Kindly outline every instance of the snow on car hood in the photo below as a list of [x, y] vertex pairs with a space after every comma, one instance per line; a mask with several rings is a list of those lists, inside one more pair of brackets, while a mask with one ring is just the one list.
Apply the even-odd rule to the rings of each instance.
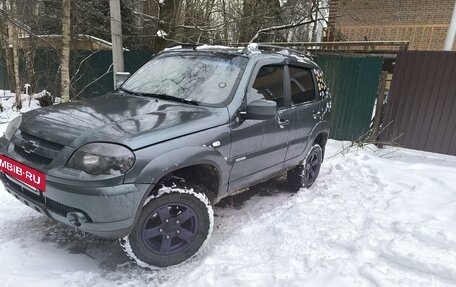
[[35, 110], [24, 114], [20, 130], [44, 139], [64, 145], [75, 147], [79, 147], [87, 143], [99, 141], [120, 143], [135, 149], [173, 138], [203, 130], [223, 124], [228, 120], [228, 114], [226, 108], [211, 108], [159, 99], [115, 94], [108, 95], [77, 102], [58, 105]]

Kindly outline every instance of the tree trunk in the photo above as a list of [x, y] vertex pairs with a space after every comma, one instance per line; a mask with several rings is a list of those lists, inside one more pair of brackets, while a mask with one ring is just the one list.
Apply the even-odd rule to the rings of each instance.
[[141, 49], [139, 50], [144, 50], [154, 52], [155, 41], [156, 33], [158, 29], [159, 6], [159, 2], [150, 0], [142, 2], [143, 7], [141, 11], [145, 15], [141, 15], [141, 19], [139, 27], [141, 27], [140, 32], [143, 35], [147, 35], [136, 45]]
[[166, 37], [157, 37], [154, 46], [154, 51], [158, 52], [162, 50], [171, 43], [173, 43], [163, 38], [174, 40], [174, 36], [175, 26], [178, 21], [178, 12], [180, 8], [182, 0], [165, 0], [160, 4], [159, 17], [160, 21], [158, 26], [159, 30], [167, 33]]
[[[9, 87], [13, 92], [15, 85], [14, 76], [13, 57], [12, 50], [10, 47], [10, 42], [8, 33], [9, 29], [9, 19], [6, 17], [0, 17], [0, 48], [3, 50], [6, 67], [8, 83], [5, 83], [5, 87]], [[0, 4], [5, 5], [5, 0], [0, 0]]]
[[230, 44], [229, 43], [228, 32], [227, 15], [227, 9], [226, 5], [225, 0], [222, 0], [222, 5], [223, 21], [225, 25], [224, 24], [223, 33], [224, 41], [222, 42], [226, 45]]
[[[312, 33], [311, 42], [316, 42], [317, 40], [317, 31], [319, 23], [319, 21], [315, 21], [312, 26]], [[314, 0], [313, 3], [315, 11], [313, 12], [313, 16], [312, 14], [313, 19], [318, 19], [319, 17], [318, 12], [319, 14], [320, 4], [320, 0]]]
[[[25, 62], [25, 82], [30, 85], [29, 91], [31, 95], [36, 87], [36, 84], [35, 65], [34, 66], [36, 51], [36, 38], [29, 35], [28, 39], [23, 39], [23, 51]], [[38, 16], [38, 1], [30, 1], [31, 10], [34, 17], [34, 19]], [[33, 20], [30, 25], [32, 31], [36, 31], [36, 22], [37, 20]]]
[[34, 62], [36, 53], [35, 44], [35, 40], [31, 37], [29, 37], [29, 39], [23, 41], [24, 45], [24, 50], [23, 48], [24, 53], [25, 63], [25, 78], [26, 84], [29, 84], [31, 88], [29, 91], [31, 94], [34, 91], [36, 82]]
[[13, 56], [13, 64], [12, 62], [14, 76], [15, 86], [15, 90], [14, 88], [16, 100], [15, 106], [19, 111], [22, 107], [21, 89], [20, 82], [19, 60], [17, 28], [10, 22], [8, 24], [9, 46], [11, 47]]
[[70, 18], [71, 10], [71, 0], [62, 0], [62, 50], [60, 62], [61, 73], [61, 77], [60, 90], [61, 94], [62, 102], [68, 102], [70, 99], [70, 73], [69, 69], [71, 37], [71, 16]]
[[9, 43], [10, 41], [8, 40], [5, 48], [4, 49], [5, 58], [7, 71], [8, 79], [8, 86], [11, 91], [13, 91], [15, 88], [14, 69], [13, 61], [13, 57], [12, 48], [9, 47]]

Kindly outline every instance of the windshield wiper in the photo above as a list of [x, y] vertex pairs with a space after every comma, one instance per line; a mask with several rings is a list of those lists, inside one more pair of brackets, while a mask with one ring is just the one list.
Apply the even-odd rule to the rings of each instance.
[[125, 92], [129, 94], [139, 96], [143, 96], [143, 93], [139, 92], [136, 92], [128, 90], [122, 87], [119, 87], [118, 90]]
[[199, 104], [198, 102], [191, 99], [182, 98], [169, 95], [165, 94], [147, 93], [141, 93], [142, 96], [159, 98], [162, 99], [168, 100], [181, 102], [198, 106]]
[[199, 105], [199, 103], [198, 102], [191, 99], [182, 98], [168, 95], [166, 94], [151, 93], [147, 93], [132, 91], [128, 90], [124, 88], [120, 87], [119, 90], [126, 92], [126, 93], [138, 96], [149, 97], [153, 97], [168, 100], [181, 102], [194, 105]]

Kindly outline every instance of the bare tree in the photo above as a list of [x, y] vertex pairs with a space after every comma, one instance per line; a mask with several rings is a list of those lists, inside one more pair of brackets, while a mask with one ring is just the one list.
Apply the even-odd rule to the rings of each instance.
[[[3, 52], [8, 76], [8, 85], [11, 89], [15, 89], [15, 82], [13, 60], [13, 56], [12, 49], [10, 45], [9, 28], [10, 22], [7, 12], [4, 10], [0, 10], [0, 41], [0, 45]], [[3, 7], [7, 6], [5, 4], [6, 0], [2, 0], [1, 3]]]
[[[242, 27], [239, 38], [240, 42], [248, 42], [255, 34], [258, 30], [274, 25], [278, 25], [283, 24], [281, 13], [281, 5], [279, 0], [244, 0], [243, 7], [243, 14]], [[270, 41], [274, 41], [277, 37], [281, 38], [281, 35], [273, 35], [275, 34], [266, 35], [263, 33], [261, 40]]]
[[182, 0], [165, 0], [161, 2], [159, 12], [160, 19], [158, 25], [159, 30], [157, 32], [158, 36], [155, 42], [154, 50], [159, 51], [166, 47], [171, 41], [168, 39], [173, 39], [176, 25], [178, 22], [178, 16], [181, 8]]
[[[16, 102], [15, 104], [17, 109], [19, 110], [22, 108], [21, 85], [20, 81], [19, 60], [19, 49], [18, 32], [17, 28], [8, 17], [7, 25], [8, 27], [8, 42], [11, 53], [8, 53], [10, 58], [12, 54], [12, 62], [10, 59], [10, 66], [13, 69], [8, 72], [13, 72], [14, 78], [14, 89], [16, 97]], [[10, 15], [15, 15], [17, 7], [15, 1], [10, 1]]]
[[61, 77], [61, 82], [60, 86], [62, 102], [68, 102], [70, 99], [70, 74], [69, 67], [71, 44], [71, 0], [62, 0], [62, 49], [60, 65]]
[[[282, 31], [289, 31], [281, 36], [286, 37], [286, 41], [308, 42], [308, 41], [312, 42], [316, 41], [318, 25], [323, 22], [327, 22], [327, 21], [322, 10], [327, 8], [322, 7], [323, 0], [311, 0], [295, 1], [286, 2], [290, 6], [283, 7], [285, 17], [288, 21], [280, 25], [269, 25], [263, 28], [258, 29], [254, 36], [250, 40], [250, 42], [257, 41], [265, 41], [261, 37], [261, 35], [275, 33]], [[300, 13], [296, 13], [296, 11], [300, 11]]]

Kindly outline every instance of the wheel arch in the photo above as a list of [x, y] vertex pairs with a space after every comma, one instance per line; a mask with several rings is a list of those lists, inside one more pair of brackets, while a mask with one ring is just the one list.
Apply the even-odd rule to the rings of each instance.
[[317, 144], [321, 147], [322, 151], [322, 161], [323, 161], [325, 153], [325, 147], [329, 137], [329, 133], [325, 131], [319, 133], [313, 142], [313, 145]]
[[309, 139], [305, 153], [306, 154], [310, 149], [313, 145], [318, 144], [322, 148], [323, 158], [321, 159], [324, 159], [325, 149], [326, 144], [328, 139], [329, 139], [329, 133], [330, 131], [329, 122], [325, 121], [322, 121], [316, 126], [312, 132], [312, 134], [309, 138]]
[[[194, 184], [199, 184], [205, 187], [210, 193], [206, 194], [212, 203], [216, 202], [219, 194], [223, 192], [223, 188], [226, 187], [227, 177], [229, 173], [229, 168], [223, 156], [216, 150], [212, 148], [204, 146], [198, 147], [193, 147], [187, 147], [171, 151], [163, 154], [149, 162], [136, 179], [135, 183], [150, 183], [152, 188], [147, 191], [144, 197], [146, 198], [155, 192], [156, 187], [165, 179], [172, 176], [180, 177]], [[209, 173], [210, 177], [207, 176]]]

